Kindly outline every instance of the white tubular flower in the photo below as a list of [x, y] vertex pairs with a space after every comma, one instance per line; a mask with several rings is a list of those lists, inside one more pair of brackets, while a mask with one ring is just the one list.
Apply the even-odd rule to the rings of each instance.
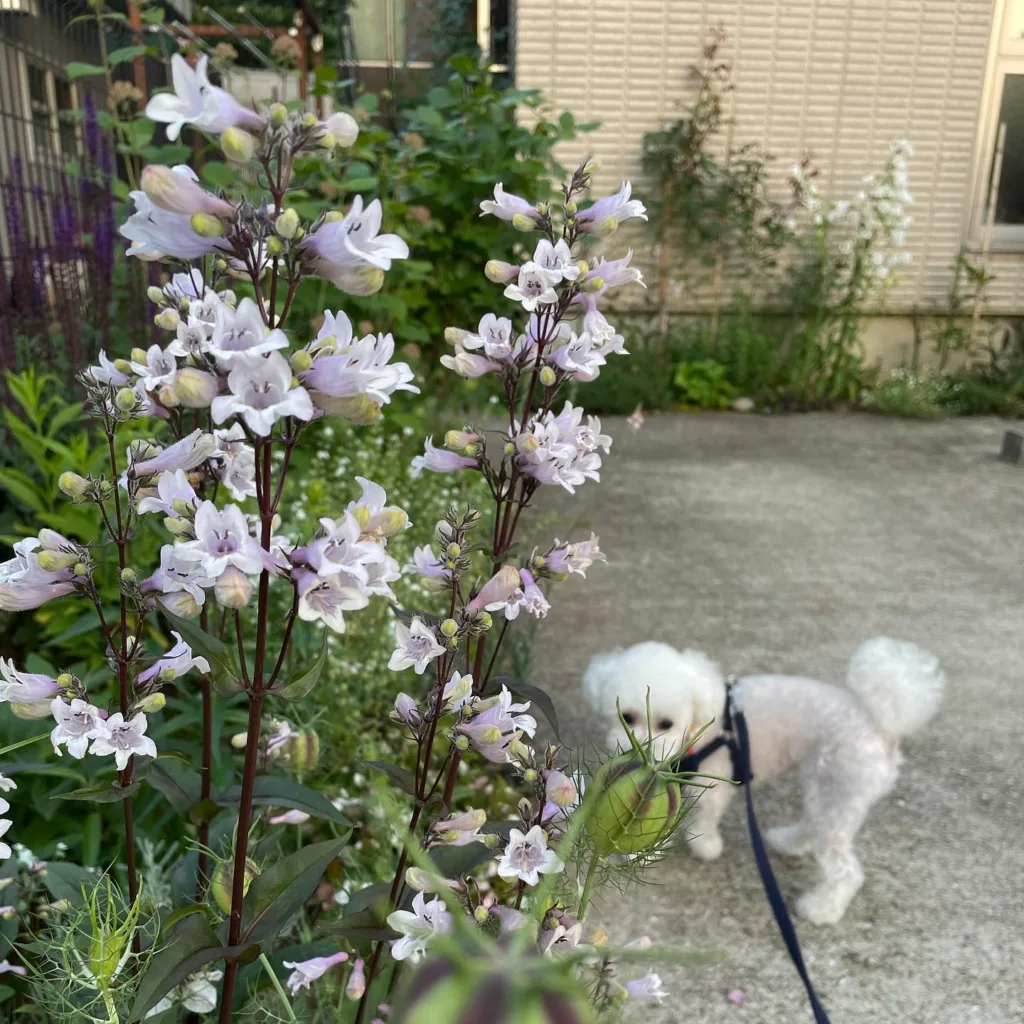
[[562, 239], [553, 244], [545, 238], [538, 242], [533, 258], [533, 262], [544, 269], [553, 283], [557, 283], [561, 281], [576, 281], [580, 275], [580, 268], [573, 260], [571, 251], [567, 243]]
[[52, 678], [44, 674], [17, 671], [12, 660], [0, 659], [0, 676], [3, 680], [0, 684], [0, 703], [9, 703], [14, 707], [16, 712], [22, 710], [33, 717], [44, 717], [49, 713], [51, 700], [60, 692], [61, 686]]
[[317, 980], [333, 966], [347, 961], [350, 957], [344, 952], [339, 952], [327, 957], [317, 957], [303, 962], [282, 962], [284, 967], [294, 969], [285, 983], [293, 997], [302, 989], [308, 990], [311, 984]]
[[647, 220], [646, 210], [642, 202], [630, 199], [631, 191], [631, 182], [623, 182], [619, 193], [599, 199], [588, 208], [576, 214], [576, 221], [581, 230], [591, 233], [606, 234], [614, 230], [622, 221], [632, 218]]
[[261, 436], [268, 436], [277, 420], [290, 415], [305, 421], [313, 418], [315, 411], [308, 392], [301, 386], [292, 387], [292, 372], [286, 360], [276, 351], [267, 356], [237, 362], [228, 375], [227, 382], [231, 394], [213, 399], [211, 410], [214, 422], [218, 424], [235, 415], [240, 415], [250, 430]]
[[217, 360], [221, 366], [229, 368], [239, 364], [241, 360], [270, 353], [288, 346], [288, 338], [281, 329], [268, 329], [256, 303], [247, 297], [239, 301], [235, 308], [222, 303], [216, 308], [214, 325], [206, 351]]
[[141, 189], [156, 207], [170, 212], [183, 214], [206, 213], [217, 217], [231, 219], [235, 214], [235, 207], [230, 203], [206, 191], [194, 180], [176, 173], [168, 166], [151, 163], [143, 170], [140, 181]]
[[369, 602], [368, 595], [361, 586], [348, 582], [351, 578], [346, 575], [339, 574], [324, 577], [310, 571], [297, 569], [294, 574], [299, 584], [299, 617], [305, 621], [321, 621], [334, 632], [341, 634], [345, 632], [344, 612], [365, 608]]
[[139, 377], [143, 387], [148, 391], [154, 391], [163, 384], [172, 382], [177, 369], [177, 364], [174, 355], [154, 343], [145, 353], [145, 362], [131, 361], [131, 368]]
[[483, 356], [468, 352], [461, 345], [456, 344], [454, 355], [442, 355], [439, 360], [445, 367], [465, 378], [473, 378], [481, 376], [487, 373], [500, 371], [502, 365]]
[[28, 538], [13, 544], [14, 558], [0, 564], [0, 610], [8, 611], [31, 610], [52, 599], [72, 593], [75, 588], [72, 578], [72, 570], [48, 571], [40, 567], [38, 549], [41, 542], [36, 538]]
[[224, 90], [212, 85], [208, 77], [208, 56], [201, 55], [194, 70], [180, 53], [171, 58], [172, 80], [174, 91], [156, 94], [148, 102], [145, 113], [148, 118], [167, 124], [166, 135], [171, 142], [177, 139], [182, 128], [187, 124], [209, 134], [218, 134], [231, 127], [241, 127], [261, 132], [264, 124], [264, 118], [243, 106]]
[[129, 473], [137, 477], [145, 477], [180, 469], [187, 470], [194, 469], [211, 457], [216, 448], [216, 443], [212, 434], [204, 434], [199, 428], [164, 450], [149, 455], [153, 450], [152, 446], [144, 446], [144, 457], [138, 458], [141, 450], [130, 447], [128, 453]]
[[176, 644], [151, 666], [139, 673], [138, 681], [144, 683], [154, 678], [173, 679], [184, 675], [194, 667], [201, 673], [210, 673], [210, 663], [203, 657], [195, 657], [190, 646], [182, 638], [180, 633], [172, 631], [172, 636], [176, 638]]
[[538, 305], [544, 305], [556, 303], [558, 296], [553, 286], [558, 280], [537, 263], [531, 261], [522, 265], [516, 282], [507, 286], [504, 292], [505, 296], [521, 303], [524, 309], [531, 312], [537, 309]]
[[504, 317], [498, 317], [494, 314], [486, 314], [480, 320], [476, 334], [467, 334], [461, 338], [461, 344], [464, 349], [472, 351], [481, 348], [488, 359], [500, 362], [510, 361], [513, 355], [513, 330], [511, 320]]
[[539, 214], [535, 206], [518, 196], [505, 192], [502, 183], [497, 183], [494, 189], [493, 200], [485, 200], [480, 203], [481, 216], [492, 215], [504, 221], [511, 222], [517, 217], [527, 218], [533, 223], [539, 218]]
[[176, 553], [182, 560], [200, 563], [206, 576], [216, 580], [230, 564], [249, 576], [257, 574], [263, 570], [262, 550], [258, 541], [250, 534], [248, 523], [237, 505], [228, 505], [219, 511], [212, 501], [204, 501], [197, 510], [194, 524], [196, 539], [177, 546]]
[[347, 148], [355, 144], [359, 134], [359, 126], [355, 119], [345, 111], [338, 111], [329, 116], [321, 125], [324, 132], [332, 138], [335, 144]]
[[558, 873], [564, 870], [565, 865], [555, 852], [547, 847], [548, 836], [539, 825], [535, 825], [525, 834], [516, 828], [511, 829], [509, 842], [498, 864], [498, 873], [501, 878], [518, 879], [530, 886], [536, 886], [539, 882], [539, 874]]
[[102, 732], [104, 725], [101, 710], [76, 697], [69, 704], [59, 697], [52, 700], [51, 711], [57, 724], [51, 733], [51, 741], [56, 755], [61, 756], [60, 746], [64, 745], [71, 756], [81, 760], [85, 755], [89, 742]]
[[172, 518], [182, 518], [184, 509], [193, 508], [198, 505], [198, 498], [183, 469], [178, 469], [173, 472], [164, 472], [159, 475], [156, 496], [146, 496], [139, 501], [138, 510], [141, 514], [156, 512]]
[[213, 431], [217, 446], [211, 458], [215, 464], [217, 475], [236, 501], [242, 501], [249, 497], [256, 497], [255, 474], [255, 453], [253, 447], [247, 443], [242, 425], [234, 422], [230, 428]]
[[450, 932], [454, 920], [439, 897], [426, 902], [423, 892], [418, 892], [413, 900], [411, 912], [399, 910], [390, 914], [387, 919], [388, 925], [403, 937], [391, 943], [391, 954], [394, 959], [400, 961], [408, 959], [415, 963], [422, 959], [430, 942], [437, 934]]
[[120, 712], [111, 715], [106, 721], [101, 721], [95, 728], [89, 753], [97, 755], [105, 755], [114, 754], [117, 770], [123, 771], [132, 755], [139, 755], [157, 758], [157, 749], [153, 740], [145, 735], [148, 725], [145, 713], [139, 712], [126, 722]]
[[412, 666], [418, 675], [424, 672], [429, 662], [445, 653], [445, 649], [437, 640], [433, 631], [419, 617], [414, 617], [409, 626], [399, 621], [395, 624], [395, 635], [398, 646], [391, 656], [388, 666], [392, 671], [400, 671]]

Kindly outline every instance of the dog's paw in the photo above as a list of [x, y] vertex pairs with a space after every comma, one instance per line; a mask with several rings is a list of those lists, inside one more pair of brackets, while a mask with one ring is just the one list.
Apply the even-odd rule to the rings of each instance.
[[688, 846], [693, 855], [703, 861], [714, 861], [722, 854], [724, 844], [720, 833], [716, 830], [714, 831], [694, 836], [688, 840]]
[[795, 908], [798, 915], [805, 920], [816, 925], [835, 925], [842, 919], [849, 904], [849, 899], [843, 899], [843, 894], [830, 886], [818, 886], [806, 892], [797, 900]]
[[766, 831], [765, 838], [768, 845], [772, 850], [783, 855], [792, 856], [800, 856], [810, 852], [810, 844], [800, 823], [794, 825], [774, 827]]

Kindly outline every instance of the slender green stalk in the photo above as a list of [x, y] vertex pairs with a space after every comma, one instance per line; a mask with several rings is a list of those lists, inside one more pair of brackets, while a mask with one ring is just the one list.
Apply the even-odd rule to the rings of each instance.
[[290, 1022], [296, 1022], [297, 1019], [292, 1008], [291, 1003], [265, 953], [260, 952], [259, 960], [278, 996], [285, 1013], [285, 1019]]

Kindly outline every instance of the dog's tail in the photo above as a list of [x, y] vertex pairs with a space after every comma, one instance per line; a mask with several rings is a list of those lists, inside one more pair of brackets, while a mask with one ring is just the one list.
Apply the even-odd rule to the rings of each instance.
[[894, 739], [911, 734], [924, 726], [937, 711], [945, 688], [946, 679], [937, 657], [915, 644], [884, 637], [877, 637], [863, 643], [854, 654], [849, 665], [847, 685], [862, 701], [882, 733]]

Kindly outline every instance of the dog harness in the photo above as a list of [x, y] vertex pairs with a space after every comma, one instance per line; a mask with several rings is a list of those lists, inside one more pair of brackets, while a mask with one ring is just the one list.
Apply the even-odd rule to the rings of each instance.
[[735, 700], [736, 676], [727, 679], [725, 704], [722, 717], [723, 733], [697, 751], [687, 752], [673, 762], [672, 768], [679, 773], [699, 772], [700, 766], [710, 755], [724, 746], [729, 749], [732, 762], [732, 782], [744, 786], [748, 827], [756, 863], [768, 901], [788, 952], [807, 993], [815, 1024], [831, 1024], [814, 988], [806, 968], [796, 931], [775, 877], [757, 821], [752, 800], [752, 787], [748, 784], [752, 779], [749, 735], [744, 713]]

